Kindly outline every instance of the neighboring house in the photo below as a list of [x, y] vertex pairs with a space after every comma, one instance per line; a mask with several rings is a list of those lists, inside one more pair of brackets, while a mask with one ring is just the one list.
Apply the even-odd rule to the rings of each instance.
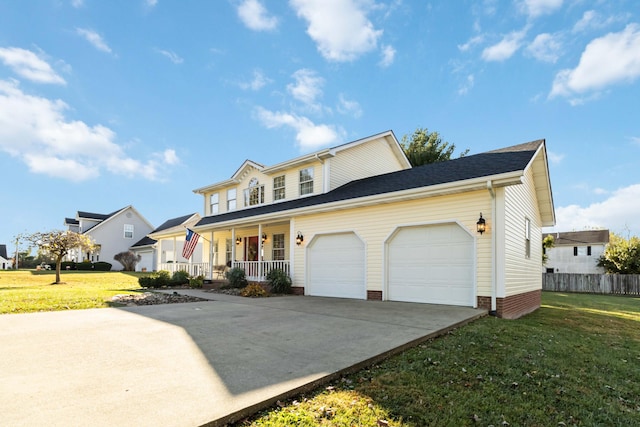
[[542, 227], [556, 224], [544, 139], [449, 161], [411, 168], [393, 132], [388, 132], [313, 153], [269, 167], [247, 160], [228, 180], [194, 190], [204, 198], [205, 215], [193, 229], [206, 238], [203, 250], [220, 261], [244, 269], [251, 280], [264, 280], [267, 271], [278, 267], [291, 274], [295, 292], [317, 296], [431, 303], [487, 308], [502, 317], [516, 318], [540, 307], [541, 287]]
[[[210, 277], [209, 265], [214, 265], [215, 260], [205, 259], [203, 253], [203, 246], [205, 239], [200, 237], [191, 257], [187, 259], [182, 256], [185, 242], [187, 228], [193, 228], [194, 225], [201, 220], [201, 216], [197, 212], [179, 217], [170, 219], [166, 221], [148, 234], [147, 238], [156, 242], [153, 245], [155, 258], [152, 270], [165, 270], [171, 272], [182, 270], [187, 271], [190, 275], [195, 276], [201, 275]], [[140, 251], [140, 241], [135, 246], [135, 253]]]
[[7, 252], [7, 248], [5, 244], [0, 244], [0, 270], [4, 270], [9, 269], [12, 267], [12, 262], [9, 258]]
[[609, 230], [586, 230], [582, 231], [549, 233], [544, 236], [551, 235], [554, 239], [554, 247], [545, 250], [548, 258], [543, 270], [548, 273], [571, 273], [594, 274], [601, 274], [605, 273], [603, 268], [597, 266], [598, 259], [604, 252], [606, 246], [609, 242]]
[[136, 264], [135, 271], [156, 271], [156, 252], [155, 250], [157, 241], [147, 236], [146, 236], [131, 246], [130, 250], [137, 255], [140, 255], [140, 261]]
[[65, 224], [69, 230], [89, 236], [97, 246], [93, 251], [85, 253], [79, 248], [71, 251], [67, 256], [66, 260], [79, 262], [86, 261], [96, 262], [101, 261], [111, 263], [114, 270], [118, 270], [122, 268], [121, 264], [113, 259], [116, 254], [129, 250], [133, 243], [138, 241], [147, 235], [154, 228], [132, 205], [108, 214], [102, 214], [78, 211], [75, 218], [65, 218]]

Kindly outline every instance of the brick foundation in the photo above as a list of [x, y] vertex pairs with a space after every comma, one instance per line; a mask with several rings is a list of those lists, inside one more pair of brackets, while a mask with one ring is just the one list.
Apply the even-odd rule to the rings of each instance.
[[367, 300], [382, 300], [382, 291], [377, 291], [367, 290]]
[[[516, 295], [505, 298], [496, 298], [496, 313], [497, 317], [508, 319], [516, 319], [534, 311], [540, 307], [541, 303], [541, 289]], [[477, 299], [478, 308], [483, 308], [491, 311], [491, 298], [484, 296], [478, 296]]]
[[304, 287], [296, 286], [292, 286], [292, 294], [297, 295], [304, 295]]

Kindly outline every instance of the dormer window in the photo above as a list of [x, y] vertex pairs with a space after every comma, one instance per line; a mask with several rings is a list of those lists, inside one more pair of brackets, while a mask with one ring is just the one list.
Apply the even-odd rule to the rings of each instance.
[[250, 206], [262, 204], [264, 203], [264, 185], [260, 185], [257, 179], [255, 177], [250, 180], [248, 188], [244, 190], [244, 198], [245, 206]]

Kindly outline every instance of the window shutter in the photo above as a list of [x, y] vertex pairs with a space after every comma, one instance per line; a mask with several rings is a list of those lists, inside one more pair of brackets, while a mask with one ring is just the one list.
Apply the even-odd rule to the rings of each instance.
[[578, 256], [578, 248], [576, 247], [574, 247], [574, 256]]

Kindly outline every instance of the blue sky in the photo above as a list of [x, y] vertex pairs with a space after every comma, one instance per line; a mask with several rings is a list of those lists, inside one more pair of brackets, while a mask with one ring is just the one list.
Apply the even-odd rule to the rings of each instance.
[[13, 237], [19, 233], [63, 228], [63, 220], [81, 210], [106, 214], [131, 204], [155, 226], [170, 218], [203, 210], [203, 201], [191, 190], [229, 178], [246, 158], [268, 166], [311, 151], [393, 129], [398, 139], [420, 127], [439, 132], [443, 139], [472, 154], [542, 138], [547, 140], [555, 208], [560, 232], [602, 226], [620, 233], [640, 234], [640, 7], [636, 1], [536, 0], [435, 1], [387, 0], [231, 0], [179, 2], [164, 0], [54, 0], [24, 1], [0, 0], [0, 167], [3, 193], [0, 199], [0, 241], [13, 249]]

